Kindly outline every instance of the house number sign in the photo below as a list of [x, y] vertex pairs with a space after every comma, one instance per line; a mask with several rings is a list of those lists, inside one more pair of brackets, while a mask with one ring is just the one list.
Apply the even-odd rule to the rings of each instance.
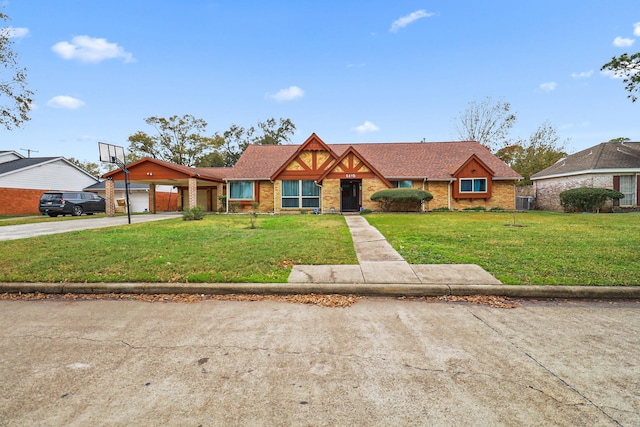
[[356, 174], [346, 174], [346, 178], [356, 178]]

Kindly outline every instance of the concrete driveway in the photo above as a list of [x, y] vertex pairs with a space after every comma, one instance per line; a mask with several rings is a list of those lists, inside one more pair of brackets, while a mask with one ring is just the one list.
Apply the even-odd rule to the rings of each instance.
[[[123, 225], [128, 225], [128, 216], [104, 217], [95, 217], [87, 216], [71, 220], [51, 221], [27, 224], [4, 226], [0, 226], [0, 240], [12, 240], [73, 231], [100, 228]], [[173, 212], [168, 213], [137, 215], [131, 215], [131, 224], [147, 222], [179, 217], [180, 213]]]
[[188, 304], [124, 301], [0, 301], [0, 426], [170, 425], [217, 426], [224, 425], [451, 425], [495, 426], [502, 425], [640, 426], [640, 304], [636, 301], [594, 302], [525, 302], [511, 310], [471, 304], [369, 298], [347, 308], [331, 308], [270, 301], [206, 301]]

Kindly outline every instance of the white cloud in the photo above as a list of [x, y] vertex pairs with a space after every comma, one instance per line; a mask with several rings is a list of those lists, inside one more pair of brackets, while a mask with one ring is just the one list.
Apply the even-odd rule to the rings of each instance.
[[65, 41], [57, 43], [51, 48], [57, 54], [64, 59], [76, 59], [81, 62], [93, 63], [97, 63], [107, 59], [114, 59], [119, 58], [124, 60], [124, 62], [135, 62], [132, 54], [126, 51], [116, 43], [109, 43], [105, 38], [95, 38], [84, 35], [75, 37], [69, 42]]
[[291, 86], [288, 88], [282, 89], [274, 94], [267, 94], [266, 97], [267, 99], [271, 99], [282, 102], [283, 101], [288, 101], [303, 97], [305, 92], [300, 88], [296, 86]]
[[557, 86], [557, 83], [553, 82], [546, 82], [539, 85], [540, 89], [546, 92], [549, 92], [555, 90]]
[[420, 19], [434, 16], [436, 14], [431, 12], [427, 12], [427, 11], [423, 9], [411, 13], [398, 19], [393, 22], [389, 31], [392, 32], [396, 32], [400, 29], [405, 27], [414, 22]]
[[591, 70], [587, 71], [578, 73], [572, 73], [571, 76], [573, 78], [588, 78], [592, 76], [593, 72], [593, 70]]
[[379, 130], [379, 127], [373, 123], [369, 121], [365, 121], [363, 124], [355, 127], [352, 129], [359, 133], [367, 133], [374, 132]]
[[613, 42], [613, 45], [617, 47], [629, 47], [633, 45], [635, 41], [635, 39], [616, 37]]
[[0, 29], [0, 34], [5, 37], [10, 38], [19, 38], [26, 37], [29, 33], [29, 29], [24, 27], [8, 27]]
[[47, 105], [54, 108], [71, 109], [77, 109], [85, 105], [84, 101], [68, 96], [55, 96], [48, 101]]
[[636, 36], [640, 36], [640, 22], [637, 22], [633, 24], [634, 28], [634, 30], [633, 34]]
[[608, 70], [604, 70], [600, 73], [610, 78], [615, 79], [620, 79], [624, 78], [624, 74], [619, 72], [619, 71]]

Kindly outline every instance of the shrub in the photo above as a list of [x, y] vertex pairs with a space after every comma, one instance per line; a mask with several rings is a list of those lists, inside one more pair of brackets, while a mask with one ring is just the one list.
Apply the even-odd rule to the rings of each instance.
[[227, 197], [224, 195], [220, 195], [222, 196], [218, 196], [219, 204], [218, 208], [218, 212], [220, 212], [221, 213], [226, 211], [226, 205]]
[[360, 211], [360, 215], [364, 215], [371, 214], [372, 212], [372, 210], [368, 209], [363, 209]]
[[487, 209], [483, 206], [476, 206], [474, 207], [467, 207], [462, 210], [464, 211], [484, 211]]
[[204, 218], [204, 210], [203, 208], [199, 206], [192, 207], [194, 208], [184, 210], [183, 213], [183, 220], [187, 221], [188, 220], [200, 220]]
[[229, 204], [229, 211], [232, 213], [237, 213], [241, 207], [242, 205], [240, 201], [234, 201]]
[[618, 191], [602, 188], [586, 188], [577, 188], [564, 191], [560, 193], [560, 203], [566, 212], [599, 212], [602, 208], [607, 200], [618, 200], [625, 196]]
[[433, 212], [449, 212], [452, 210], [447, 207], [439, 207], [431, 210]]
[[394, 211], [404, 211], [408, 212], [410, 207], [419, 212], [422, 202], [433, 200], [433, 195], [426, 191], [414, 189], [402, 188], [396, 189], [387, 189], [376, 192], [371, 196], [371, 200], [378, 202], [381, 210], [385, 212]]

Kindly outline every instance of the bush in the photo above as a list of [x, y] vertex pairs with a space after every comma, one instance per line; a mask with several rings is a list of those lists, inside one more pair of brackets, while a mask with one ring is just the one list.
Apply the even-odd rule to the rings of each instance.
[[218, 212], [220, 212], [221, 213], [226, 211], [227, 205], [226, 207], [227, 197], [224, 195], [220, 195], [222, 196], [218, 196], [219, 204], [218, 208]]
[[561, 205], [566, 212], [599, 212], [602, 208], [607, 200], [618, 200], [625, 196], [618, 191], [602, 188], [576, 188], [561, 192], [559, 196]]
[[372, 212], [372, 210], [368, 209], [363, 209], [360, 211], [360, 215], [364, 215], [371, 214]]
[[433, 195], [426, 191], [414, 189], [402, 188], [394, 189], [387, 189], [376, 192], [371, 196], [371, 200], [378, 202], [381, 210], [385, 212], [394, 211], [403, 211], [408, 212], [410, 208], [412, 208], [419, 212], [422, 202], [433, 200]]
[[476, 206], [474, 207], [467, 207], [462, 210], [464, 211], [486, 211], [486, 208], [483, 206]]
[[184, 210], [183, 213], [183, 220], [187, 221], [188, 220], [200, 220], [204, 218], [204, 210], [203, 208], [199, 206], [192, 207], [194, 208]]

